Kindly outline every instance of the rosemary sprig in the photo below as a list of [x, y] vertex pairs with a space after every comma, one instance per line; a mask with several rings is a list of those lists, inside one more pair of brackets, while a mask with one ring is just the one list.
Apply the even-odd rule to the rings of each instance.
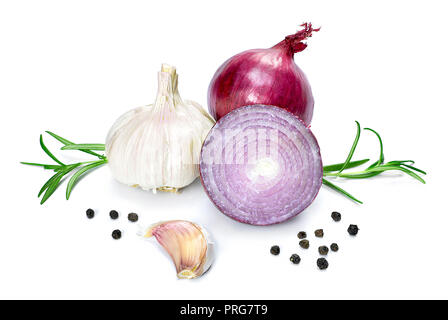
[[58, 159], [44, 144], [42, 135], [40, 135], [40, 145], [43, 150], [56, 164], [46, 164], [30, 162], [21, 162], [22, 164], [41, 167], [47, 170], [52, 170], [56, 173], [51, 178], [47, 180], [38, 193], [38, 197], [42, 197], [40, 204], [45, 203], [55, 191], [63, 182], [63, 178], [68, 175], [74, 173], [68, 183], [66, 191], [66, 199], [68, 200], [71, 194], [73, 188], [82, 176], [92, 170], [101, 166], [107, 163], [107, 159], [105, 155], [99, 154], [91, 150], [105, 150], [105, 144], [76, 144], [49, 131], [45, 132], [63, 144], [62, 150], [78, 150], [96, 157], [100, 160], [87, 161], [70, 164], [65, 164]]
[[[419, 181], [425, 183], [424, 179], [420, 177], [417, 173], [426, 175], [426, 172], [413, 166], [415, 161], [411, 160], [397, 160], [384, 163], [384, 156], [383, 143], [380, 135], [374, 130], [370, 128], [365, 128], [363, 129], [374, 133], [378, 138], [380, 146], [380, 152], [378, 160], [374, 162], [364, 170], [353, 172], [345, 172], [345, 170], [357, 167], [369, 161], [368, 159], [353, 161], [351, 160], [358, 144], [361, 132], [361, 128], [358, 122], [356, 120], [357, 132], [353, 143], [345, 162], [337, 164], [324, 166], [323, 169], [323, 173], [324, 177], [338, 177], [350, 179], [364, 179], [373, 177], [387, 171], [400, 171], [405, 173]], [[346, 191], [324, 178], [322, 182], [325, 185], [358, 203], [363, 203]]]

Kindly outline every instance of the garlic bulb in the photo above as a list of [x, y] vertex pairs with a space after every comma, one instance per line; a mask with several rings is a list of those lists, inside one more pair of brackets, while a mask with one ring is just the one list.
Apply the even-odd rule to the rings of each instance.
[[190, 279], [198, 277], [204, 274], [211, 266], [213, 259], [213, 244], [206, 230], [192, 222], [180, 220], [169, 221], [157, 223], [150, 227], [144, 232], [143, 237], [148, 238], [154, 236], [172, 258], [176, 268], [178, 278], [186, 279]]
[[154, 104], [137, 108], [126, 113], [117, 120], [108, 133], [106, 141], [106, 153], [109, 166], [113, 176], [120, 182], [132, 186], [139, 186], [145, 190], [175, 191], [192, 183], [199, 175], [198, 165], [201, 146], [209, 131], [215, 122], [200, 105], [192, 101], [182, 100], [178, 91], [178, 76], [174, 67], [164, 64], [158, 75], [158, 91]]

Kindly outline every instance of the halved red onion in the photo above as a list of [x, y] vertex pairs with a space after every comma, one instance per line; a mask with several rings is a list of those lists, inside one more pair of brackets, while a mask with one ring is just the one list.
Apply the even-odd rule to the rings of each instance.
[[208, 134], [201, 151], [200, 166], [201, 180], [206, 192], [211, 200], [221, 212], [238, 221], [255, 225], [268, 225], [282, 222], [297, 215], [310, 205], [319, 192], [322, 184], [323, 170], [319, 146], [313, 134], [302, 121], [289, 112], [278, 107], [262, 105], [253, 105], [236, 109], [220, 119]]

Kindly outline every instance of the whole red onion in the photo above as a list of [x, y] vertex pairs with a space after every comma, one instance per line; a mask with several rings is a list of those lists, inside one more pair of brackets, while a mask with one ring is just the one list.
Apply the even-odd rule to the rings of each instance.
[[208, 92], [208, 104], [210, 113], [217, 120], [231, 111], [242, 106], [260, 104], [277, 106], [288, 110], [298, 117], [309, 126], [313, 115], [314, 101], [310, 86], [304, 73], [294, 62], [294, 54], [303, 51], [308, 45], [302, 41], [312, 36], [312, 31], [316, 31], [320, 29], [313, 29], [311, 23], [304, 23], [303, 29], [292, 35], [287, 36], [283, 41], [268, 49], [256, 49], [245, 51], [230, 58], [216, 72], [210, 84]]

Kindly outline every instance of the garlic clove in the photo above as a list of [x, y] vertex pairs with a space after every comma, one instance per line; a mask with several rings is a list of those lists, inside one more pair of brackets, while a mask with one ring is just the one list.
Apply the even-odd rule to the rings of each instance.
[[210, 268], [213, 261], [213, 243], [210, 239], [210, 237], [205, 229], [194, 223], [182, 220], [174, 220], [155, 224], [150, 227], [144, 232], [143, 237], [146, 238], [154, 237], [170, 256], [176, 268], [178, 278], [185, 279], [192, 279], [201, 276]]

